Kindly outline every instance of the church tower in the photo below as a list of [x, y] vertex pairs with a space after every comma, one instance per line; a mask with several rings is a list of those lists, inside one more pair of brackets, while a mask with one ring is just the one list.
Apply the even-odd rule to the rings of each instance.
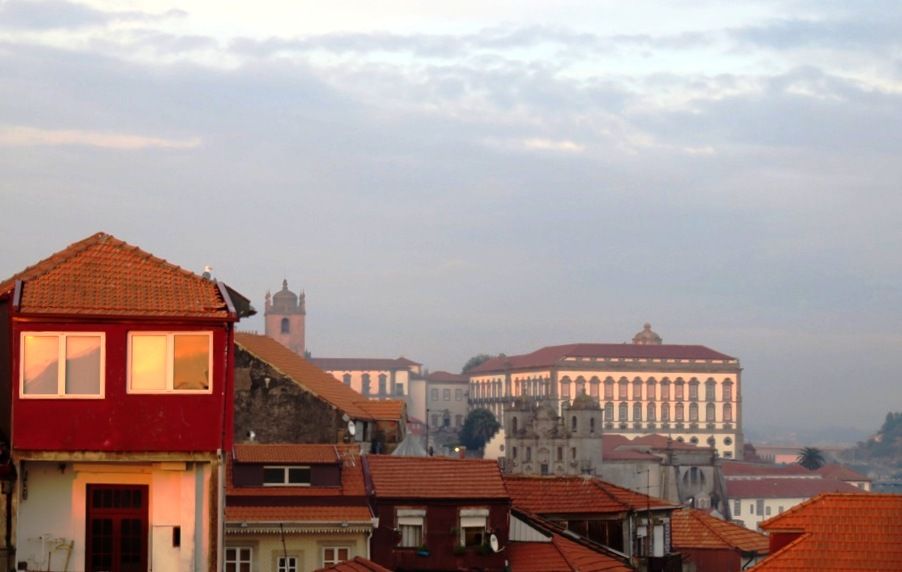
[[305, 293], [301, 291], [299, 297], [288, 289], [287, 280], [283, 280], [282, 289], [273, 296], [268, 291], [265, 298], [265, 331], [266, 335], [278, 341], [293, 351], [303, 356], [306, 348], [305, 343]]

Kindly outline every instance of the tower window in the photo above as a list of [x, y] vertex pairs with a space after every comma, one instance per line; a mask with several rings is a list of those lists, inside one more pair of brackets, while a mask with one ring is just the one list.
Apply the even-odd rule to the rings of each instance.
[[282, 334], [286, 334], [290, 333], [290, 323], [288, 318], [281, 318], [280, 330]]

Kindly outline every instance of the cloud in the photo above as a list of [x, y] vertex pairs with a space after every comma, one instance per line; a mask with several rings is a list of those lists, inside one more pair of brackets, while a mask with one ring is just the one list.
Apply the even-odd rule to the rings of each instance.
[[61, 130], [45, 129], [23, 126], [0, 126], [0, 146], [11, 147], [56, 146], [84, 146], [115, 150], [170, 149], [181, 150], [198, 148], [201, 144], [200, 138], [178, 139], [168, 139], [130, 134], [102, 132], [85, 130]]
[[108, 12], [95, 9], [85, 5], [64, 0], [4, 0], [0, 5], [0, 28], [34, 30], [75, 29], [100, 26], [116, 21], [152, 21], [185, 16], [185, 11], [173, 9], [163, 13], [155, 14], [137, 11]]

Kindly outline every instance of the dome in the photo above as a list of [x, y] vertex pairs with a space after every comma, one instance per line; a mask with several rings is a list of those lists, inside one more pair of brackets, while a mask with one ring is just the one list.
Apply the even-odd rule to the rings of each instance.
[[288, 289], [287, 280], [283, 280], [282, 289], [278, 292], [272, 295], [272, 309], [277, 312], [288, 313], [296, 310], [298, 306], [298, 296]]
[[570, 408], [571, 410], [580, 409], [578, 410], [593, 409], [599, 409], [600, 407], [599, 403], [592, 397], [584, 392], [574, 398]]
[[632, 342], [638, 345], [658, 345], [662, 344], [662, 340], [661, 336], [654, 332], [651, 328], [651, 323], [645, 323], [642, 331], [641, 331], [634, 336]]

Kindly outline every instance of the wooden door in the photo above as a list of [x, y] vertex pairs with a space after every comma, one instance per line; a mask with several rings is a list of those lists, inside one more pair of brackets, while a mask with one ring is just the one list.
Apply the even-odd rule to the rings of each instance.
[[87, 485], [86, 558], [86, 570], [90, 572], [146, 572], [148, 568], [148, 487], [143, 485]]

